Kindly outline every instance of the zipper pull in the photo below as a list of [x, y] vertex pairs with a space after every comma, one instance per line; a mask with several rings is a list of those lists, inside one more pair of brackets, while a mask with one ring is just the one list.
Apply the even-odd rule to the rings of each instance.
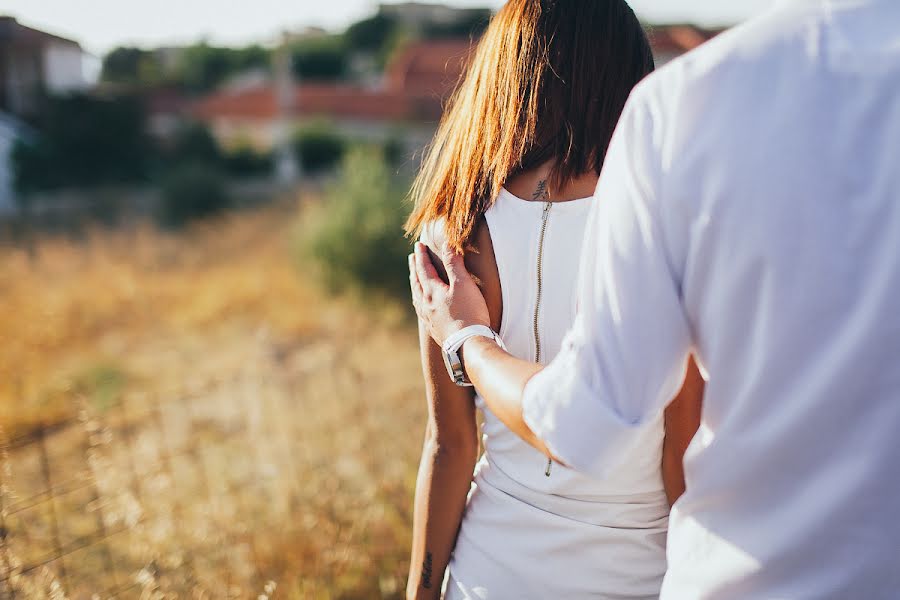
[[548, 458], [545, 474], [546, 477], [550, 477], [551, 473], [552, 463], [552, 459]]

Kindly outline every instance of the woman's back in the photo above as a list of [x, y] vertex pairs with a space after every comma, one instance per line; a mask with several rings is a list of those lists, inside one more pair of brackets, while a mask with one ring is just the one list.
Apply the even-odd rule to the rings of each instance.
[[[619, 117], [633, 86], [654, 68], [651, 49], [640, 22], [625, 0], [599, 2], [508, 0], [496, 14], [482, 36], [423, 161], [411, 193], [416, 205], [407, 223], [408, 233], [429, 237], [423, 229], [440, 221], [443, 250], [467, 251], [466, 264], [480, 281], [492, 320], [515, 356], [548, 363], [558, 352], [575, 314], [575, 290], [583, 233], [591, 200], [544, 205], [544, 186], [533, 203], [528, 201], [540, 180], [551, 186], [553, 200], [589, 197]], [[484, 406], [469, 388], [456, 387], [444, 368], [448, 357], [435, 342], [420, 331], [429, 415], [418, 479], [409, 592], [434, 598], [433, 573], [442, 572], [455, 539], [447, 598], [656, 598], [665, 568], [664, 544], [668, 509], [661, 474], [662, 421], [630, 455], [620, 457], [621, 468], [609, 478], [597, 482], [555, 463], [546, 476], [547, 460], [516, 437], [487, 410], [483, 427], [485, 449], [467, 503], [466, 494], [477, 452], [476, 404]]]
[[[664, 550], [668, 508], [660, 474], [663, 432], [662, 421], [648, 433], [647, 440], [621, 461], [622, 466], [610, 479], [595, 480], [555, 463], [547, 473], [547, 459], [511, 432], [475, 397], [485, 416], [482, 428], [485, 452], [476, 469], [476, 478], [451, 562], [448, 598], [478, 597], [473, 588], [480, 586], [503, 591], [502, 597], [532, 598], [555, 597], [655, 598], [665, 567]], [[499, 287], [501, 300], [492, 302], [491, 312], [499, 312], [499, 332], [511, 355], [547, 363], [556, 355], [575, 316], [576, 281], [583, 234], [593, 200], [585, 198], [564, 202], [525, 201], [504, 188], [484, 215], [492, 252], [482, 251], [467, 260], [487, 288]]]
[[[516, 196], [504, 188], [485, 214], [502, 298], [502, 307], [499, 332], [510, 353], [517, 357], [546, 364], [556, 356], [575, 317], [576, 286], [581, 245], [592, 202], [590, 197], [561, 202], [527, 201]], [[481, 468], [494, 467], [521, 484], [537, 492], [586, 500], [597, 496], [659, 495], [663, 493], [660, 465], [663, 434], [661, 418], [657, 427], [648, 430], [647, 440], [621, 461], [623, 466], [613, 476], [601, 481], [590, 478], [558, 464], [549, 465], [546, 458], [507, 428], [476, 397], [476, 402], [484, 413], [483, 435], [485, 454]], [[491, 260], [487, 252], [482, 260]]]

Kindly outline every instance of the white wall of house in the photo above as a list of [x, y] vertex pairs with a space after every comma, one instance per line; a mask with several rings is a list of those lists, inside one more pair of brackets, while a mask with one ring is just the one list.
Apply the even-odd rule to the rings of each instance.
[[43, 56], [44, 82], [48, 90], [53, 93], [63, 93], [83, 90], [91, 85], [85, 73], [85, 53], [77, 46], [60, 42], [50, 42], [45, 46]]

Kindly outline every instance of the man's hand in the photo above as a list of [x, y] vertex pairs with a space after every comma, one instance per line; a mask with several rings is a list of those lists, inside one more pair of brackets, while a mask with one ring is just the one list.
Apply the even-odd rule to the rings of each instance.
[[426, 246], [419, 241], [415, 246], [415, 252], [409, 256], [410, 281], [412, 293], [413, 304], [419, 317], [434, 340], [440, 345], [452, 334], [470, 325], [483, 325], [490, 326], [489, 314], [485, 300], [481, 291], [466, 269], [461, 255], [452, 250], [444, 243], [439, 250], [439, 255], [447, 273], [449, 284], [442, 281], [432, 263]]

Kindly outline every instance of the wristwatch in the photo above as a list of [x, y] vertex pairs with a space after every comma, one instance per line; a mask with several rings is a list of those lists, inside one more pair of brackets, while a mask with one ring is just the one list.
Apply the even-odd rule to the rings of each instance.
[[442, 346], [444, 361], [451, 379], [457, 386], [472, 386], [465, 373], [459, 354], [459, 350], [468, 339], [479, 336], [490, 338], [505, 350], [505, 346], [497, 333], [485, 325], [472, 325], [464, 328], [447, 338]]

